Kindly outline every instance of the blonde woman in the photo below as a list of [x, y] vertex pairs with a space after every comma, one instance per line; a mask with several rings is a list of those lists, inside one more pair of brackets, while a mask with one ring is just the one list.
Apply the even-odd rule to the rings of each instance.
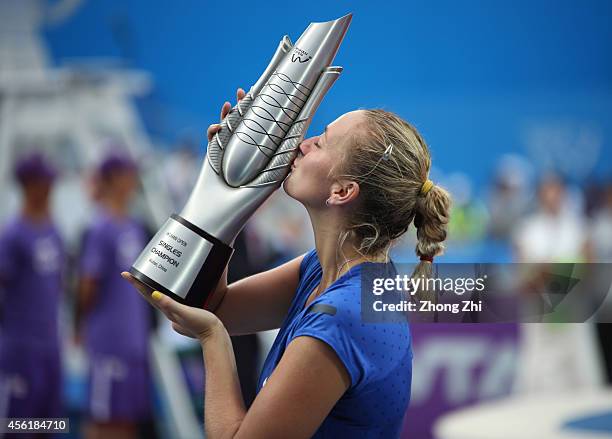
[[[407, 324], [366, 324], [361, 321], [360, 271], [362, 262], [387, 262], [390, 246], [414, 224], [417, 229], [416, 255], [421, 258], [414, 275], [430, 275], [432, 258], [442, 252], [451, 201], [447, 193], [428, 179], [431, 161], [427, 146], [415, 128], [396, 115], [382, 110], [359, 110], [345, 114], [327, 126], [322, 134], [303, 141], [284, 187], [287, 194], [305, 206], [310, 217], [315, 237], [315, 249], [281, 266], [229, 285], [222, 278], [216, 290], [211, 312], [182, 305], [156, 291], [151, 295], [126, 273], [122, 274], [172, 321], [175, 331], [200, 340], [206, 365], [205, 428], [209, 438], [398, 437], [409, 400], [412, 370], [411, 336]], [[243, 404], [229, 335], [254, 333], [275, 328], [281, 328], [264, 365], [258, 385], [258, 394], [248, 412]], [[211, 125], [208, 130], [209, 140], [218, 130], [220, 125]], [[221, 113], [223, 119], [231, 107], [226, 102]], [[245, 92], [238, 90], [238, 100]]]

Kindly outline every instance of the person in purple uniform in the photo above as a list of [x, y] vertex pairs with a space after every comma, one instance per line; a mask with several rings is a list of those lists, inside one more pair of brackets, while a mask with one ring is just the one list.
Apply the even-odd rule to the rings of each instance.
[[0, 418], [62, 417], [62, 392], [60, 342], [58, 331], [58, 316], [62, 285], [65, 252], [61, 238], [50, 217], [49, 200], [56, 172], [41, 154], [34, 153], [18, 161], [15, 168], [15, 178], [22, 190], [23, 198], [21, 210], [0, 232]]
[[137, 436], [139, 424], [150, 418], [150, 377], [148, 359], [148, 340], [150, 328], [150, 314], [145, 301], [133, 294], [118, 274], [129, 267], [148, 240], [143, 227], [129, 215], [129, 205], [138, 183], [136, 166], [132, 160], [120, 155], [112, 154], [105, 158], [98, 169], [99, 207], [94, 221], [85, 233], [82, 246], [77, 314], [77, 322], [90, 361], [88, 413], [90, 421], [85, 429], [86, 438], [132, 438]]

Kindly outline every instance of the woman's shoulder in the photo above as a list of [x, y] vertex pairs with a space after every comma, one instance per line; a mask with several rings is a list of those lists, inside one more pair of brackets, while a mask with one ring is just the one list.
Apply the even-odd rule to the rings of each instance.
[[[410, 345], [410, 332], [408, 322], [400, 322], [396, 319], [393, 323], [382, 320], [378, 321], [368, 317], [370, 315], [362, 309], [361, 292], [359, 283], [344, 285], [326, 293], [313, 301], [309, 306], [304, 316], [306, 321], [310, 319], [319, 319], [322, 324], [333, 325], [350, 337], [362, 341], [382, 342], [393, 339], [406, 344]], [[324, 314], [328, 318], [321, 318], [316, 316]]]
[[[315, 320], [324, 325], [333, 325], [349, 332], [354, 336], [364, 337], [364, 332], [370, 333], [378, 331], [382, 334], [402, 335], [407, 336], [409, 331], [408, 324], [397, 323], [393, 324], [368, 318], [372, 314], [361, 308], [368, 305], [367, 301], [362, 303], [362, 272], [363, 266], [355, 266], [345, 274], [308, 305], [302, 317], [302, 323], [306, 324]], [[319, 275], [321, 268], [315, 250], [311, 250], [305, 256], [302, 262], [306, 276], [319, 269]], [[387, 327], [396, 327], [397, 331], [386, 331]]]
[[405, 363], [406, 359], [412, 357], [410, 332], [407, 324], [372, 323], [362, 319], [359, 283], [351, 282], [337, 287], [327, 292], [313, 301], [304, 312], [294, 330], [293, 336], [306, 335], [320, 339], [332, 347], [346, 367], [351, 377], [352, 387], [386, 376], [392, 370]]
[[311, 293], [314, 288], [320, 281], [322, 272], [322, 268], [319, 262], [317, 252], [316, 254], [316, 249], [312, 249], [305, 254], [300, 263], [298, 285], [294, 299], [294, 300], [299, 302], [303, 300], [303, 296]]
[[311, 272], [318, 267], [320, 270], [320, 264], [318, 258], [317, 252], [316, 251], [316, 247], [306, 252], [300, 264], [300, 278], [304, 277], [305, 274]]

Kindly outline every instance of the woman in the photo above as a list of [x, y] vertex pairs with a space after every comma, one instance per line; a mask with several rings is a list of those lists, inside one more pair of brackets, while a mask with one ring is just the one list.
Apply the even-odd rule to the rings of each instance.
[[[184, 306], [156, 291], [151, 296], [126, 273], [122, 274], [172, 321], [175, 330], [198, 339], [202, 345], [206, 367], [205, 422], [208, 437], [283, 438], [318, 437], [398, 437], [409, 398], [412, 354], [408, 324], [363, 324], [361, 320], [360, 263], [388, 261], [389, 246], [406, 231], [413, 220], [417, 229], [417, 255], [422, 257], [414, 275], [429, 275], [432, 258], [443, 250], [450, 200], [446, 192], [429, 181], [430, 157], [426, 144], [413, 127], [395, 115], [381, 110], [361, 110], [345, 114], [328, 126], [323, 134], [303, 141], [291, 172], [284, 183], [284, 191], [306, 207], [313, 226], [316, 249], [279, 267], [227, 286], [223, 278], [215, 293], [214, 313]], [[243, 406], [228, 334], [244, 334], [281, 327], [262, 372], [257, 397], [247, 412]], [[218, 124], [208, 128], [208, 139], [219, 130]], [[222, 119], [229, 112], [230, 104], [225, 102], [221, 114]], [[238, 100], [245, 92], [238, 90]]]

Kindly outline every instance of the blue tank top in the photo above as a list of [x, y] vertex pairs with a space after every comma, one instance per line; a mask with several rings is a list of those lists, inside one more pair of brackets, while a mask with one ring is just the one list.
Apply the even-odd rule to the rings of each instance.
[[338, 279], [304, 309], [308, 297], [321, 280], [322, 270], [316, 251], [312, 249], [301, 262], [299, 285], [286, 318], [265, 361], [257, 388], [258, 393], [279, 362], [286, 348], [293, 339], [300, 336], [310, 336], [318, 339], [329, 345], [336, 353], [350, 375], [351, 385], [333, 408], [313, 437], [320, 438], [355, 437], [364, 438], [390, 438], [399, 437], [405, 412], [409, 403], [412, 371], [412, 356], [411, 339], [408, 323], [363, 323], [361, 317], [361, 264], [354, 267]]

